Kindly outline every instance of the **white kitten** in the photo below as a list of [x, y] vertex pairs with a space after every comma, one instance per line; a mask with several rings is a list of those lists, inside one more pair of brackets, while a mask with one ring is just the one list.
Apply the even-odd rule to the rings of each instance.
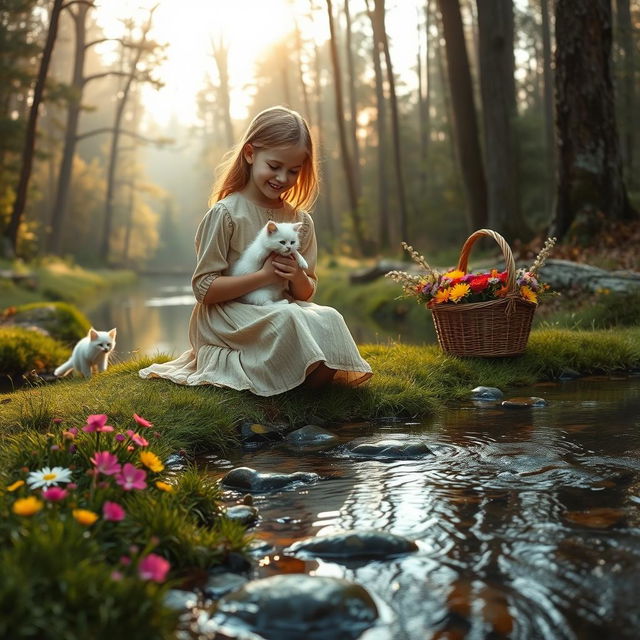
[[87, 335], [76, 344], [68, 361], [56, 368], [54, 372], [54, 376], [64, 376], [73, 370], [87, 378], [91, 377], [94, 366], [100, 373], [107, 369], [109, 355], [115, 346], [116, 328], [109, 331], [97, 331], [92, 327]]
[[[306, 260], [298, 252], [300, 244], [298, 232], [303, 223], [276, 223], [270, 220], [259, 232], [255, 239], [245, 250], [230, 271], [230, 275], [242, 275], [255, 272], [261, 269], [269, 254], [273, 252], [283, 255], [293, 255], [301, 269], [309, 268]], [[264, 287], [245, 294], [238, 299], [251, 304], [262, 305], [276, 303], [286, 303], [290, 302], [284, 297], [284, 287], [280, 283]]]

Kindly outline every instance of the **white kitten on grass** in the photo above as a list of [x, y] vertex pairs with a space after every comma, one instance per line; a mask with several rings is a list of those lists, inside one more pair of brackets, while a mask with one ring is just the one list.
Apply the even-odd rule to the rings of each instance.
[[87, 378], [91, 377], [93, 368], [102, 373], [107, 369], [109, 355], [115, 346], [116, 328], [109, 331], [97, 331], [92, 327], [87, 335], [76, 344], [68, 361], [67, 361], [55, 369], [54, 375], [58, 377], [63, 377], [73, 370]]
[[[256, 272], [261, 269], [268, 256], [272, 253], [277, 253], [284, 256], [293, 255], [301, 269], [309, 268], [306, 260], [299, 253], [300, 242], [298, 233], [303, 223], [276, 223], [270, 220], [259, 232], [257, 236], [241, 255], [230, 271], [230, 275], [243, 275]], [[242, 296], [238, 299], [249, 304], [262, 305], [290, 302], [284, 297], [284, 286], [280, 284], [275, 284], [257, 289]]]

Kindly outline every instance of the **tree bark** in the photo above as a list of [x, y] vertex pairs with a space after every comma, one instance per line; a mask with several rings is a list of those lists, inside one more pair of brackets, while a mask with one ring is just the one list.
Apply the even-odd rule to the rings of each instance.
[[219, 79], [219, 85], [217, 89], [219, 100], [218, 107], [220, 110], [223, 121], [227, 148], [231, 148], [234, 143], [234, 135], [232, 121], [230, 113], [230, 91], [228, 67], [228, 47], [221, 38], [217, 44], [212, 41], [212, 52], [217, 67]]
[[76, 13], [69, 7], [69, 13], [74, 21], [75, 41], [75, 48], [73, 70], [71, 84], [72, 96], [68, 107], [62, 156], [58, 177], [56, 193], [50, 219], [47, 247], [49, 252], [60, 255], [62, 248], [61, 244], [64, 224], [67, 212], [70, 186], [72, 177], [73, 163], [77, 141], [77, 136], [84, 85], [84, 67], [87, 48], [86, 39], [86, 17], [91, 6], [87, 4], [79, 4]]
[[480, 0], [477, 4], [479, 40], [479, 62], [484, 130], [485, 165], [487, 174], [488, 227], [504, 235], [508, 242], [518, 239], [526, 239], [527, 233], [520, 209], [518, 181], [518, 156], [513, 126], [516, 115], [513, 44], [514, 40], [514, 23], [513, 6], [510, 0], [499, 2], [484, 2]]
[[418, 97], [419, 105], [418, 109], [420, 144], [420, 206], [426, 201], [428, 190], [428, 175], [427, 171], [430, 134], [430, 106], [431, 84], [430, 61], [430, 21], [429, 0], [426, 0], [424, 7], [425, 24], [424, 33], [424, 45], [425, 49], [424, 60], [424, 73], [423, 69], [422, 42], [423, 35], [418, 20], [418, 41], [417, 64], [418, 86]]
[[449, 83], [451, 94], [456, 146], [468, 203], [468, 226], [470, 231], [487, 226], [488, 219], [487, 206], [487, 190], [480, 146], [477, 121], [470, 70], [458, 0], [438, 0], [444, 32]]
[[384, 94], [384, 82], [380, 54], [379, 42], [377, 36], [376, 17], [369, 5], [369, 0], [367, 0], [367, 10], [372, 26], [373, 36], [372, 43], [372, 51], [375, 79], [377, 143], [378, 205], [377, 243], [380, 250], [388, 249], [390, 245], [391, 225], [389, 206], [389, 189], [386, 165], [388, 157], [388, 146], [386, 106]]
[[385, 26], [385, 0], [374, 0], [378, 31], [377, 35], [384, 54], [387, 77], [391, 115], [391, 125], [394, 165], [399, 207], [399, 233], [402, 241], [410, 241], [408, 230], [408, 212], [406, 200], [406, 191], [404, 181], [403, 162], [401, 150], [400, 129], [398, 106], [393, 69], [390, 53], [389, 44]]
[[362, 194], [360, 171], [360, 153], [359, 144], [357, 136], [357, 104], [355, 82], [355, 70], [353, 50], [352, 29], [351, 17], [349, 7], [349, 0], [345, 0], [344, 5], [346, 36], [345, 40], [347, 65], [347, 74], [349, 93], [350, 135], [352, 143], [353, 157], [353, 171], [357, 197], [359, 202]]
[[122, 133], [121, 127], [124, 111], [132, 85], [136, 77], [138, 67], [147, 43], [146, 39], [151, 28], [152, 17], [157, 5], [150, 10], [148, 19], [143, 28], [141, 39], [135, 50], [124, 86], [121, 90], [114, 117], [114, 130], [110, 145], [109, 160], [107, 175], [107, 185], [102, 235], [99, 253], [101, 259], [104, 263], [108, 262], [110, 250], [113, 221], [113, 216], [115, 189], [115, 177], [118, 158], [119, 139]]
[[615, 118], [614, 97], [610, 66], [612, 39], [612, 17], [610, 0], [556, 0], [555, 8], [556, 46], [556, 127], [559, 148], [557, 197], [551, 233], [560, 239], [567, 235], [574, 236], [576, 241], [586, 243], [598, 233], [606, 220], [628, 220], [638, 216], [629, 203], [622, 175], [622, 165]]
[[343, 165], [346, 182], [350, 214], [357, 246], [362, 255], [367, 255], [370, 251], [366, 240], [358, 207], [358, 201], [353, 170], [353, 166], [347, 142], [343, 108], [342, 79], [337, 49], [335, 28], [334, 23], [332, 1], [327, 0], [327, 8], [330, 31], [330, 48], [332, 64], [334, 73], [336, 117]]
[[19, 228], [22, 221], [26, 204], [28, 188], [32, 170], [39, 108], [42, 101], [49, 67], [57, 35], [60, 14], [62, 9], [63, 0], [54, 0], [51, 10], [49, 25], [38, 74], [34, 88], [34, 92], [28, 119], [22, 156], [21, 170], [11, 217], [8, 227], [5, 234], [10, 246], [6, 250], [16, 256], [18, 252], [18, 242]]
[[635, 142], [634, 138], [636, 125], [635, 110], [635, 88], [634, 76], [635, 72], [634, 57], [633, 23], [631, 17], [630, 0], [616, 0], [617, 32], [619, 40], [619, 49], [621, 57], [621, 72], [622, 76], [619, 86], [619, 92], [621, 99], [621, 150], [626, 179], [631, 189], [635, 186], [634, 161], [633, 153]]
[[547, 196], [547, 209], [551, 211], [553, 199], [553, 195], [555, 191], [556, 165], [553, 94], [554, 78], [552, 67], [551, 30], [550, 25], [548, 0], [541, 0], [542, 35], [543, 45], [543, 80], [545, 132], [548, 185]]

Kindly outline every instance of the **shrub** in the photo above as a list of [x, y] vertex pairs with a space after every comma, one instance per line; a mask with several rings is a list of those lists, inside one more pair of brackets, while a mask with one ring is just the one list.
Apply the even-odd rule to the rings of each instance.
[[69, 350], [59, 342], [38, 332], [19, 327], [0, 327], [0, 376], [18, 377], [33, 369], [40, 370], [51, 369], [65, 360], [69, 354]]

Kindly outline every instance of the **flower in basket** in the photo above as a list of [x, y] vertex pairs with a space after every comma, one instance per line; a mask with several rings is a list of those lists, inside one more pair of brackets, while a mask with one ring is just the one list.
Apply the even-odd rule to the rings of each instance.
[[[493, 269], [487, 272], [475, 273], [465, 273], [457, 268], [442, 272], [433, 269], [413, 247], [403, 242], [402, 246], [410, 255], [413, 261], [422, 269], [423, 273], [410, 273], [403, 271], [390, 271], [385, 275], [401, 285], [404, 295], [416, 297], [417, 301], [432, 308], [438, 305], [484, 302], [504, 298], [510, 292], [507, 284], [508, 276], [507, 271], [500, 271]], [[518, 269], [515, 275], [516, 284], [515, 291], [522, 299], [537, 304], [541, 296], [548, 291], [549, 286], [538, 279], [538, 273], [556, 242], [556, 238], [548, 238], [531, 267]]]

